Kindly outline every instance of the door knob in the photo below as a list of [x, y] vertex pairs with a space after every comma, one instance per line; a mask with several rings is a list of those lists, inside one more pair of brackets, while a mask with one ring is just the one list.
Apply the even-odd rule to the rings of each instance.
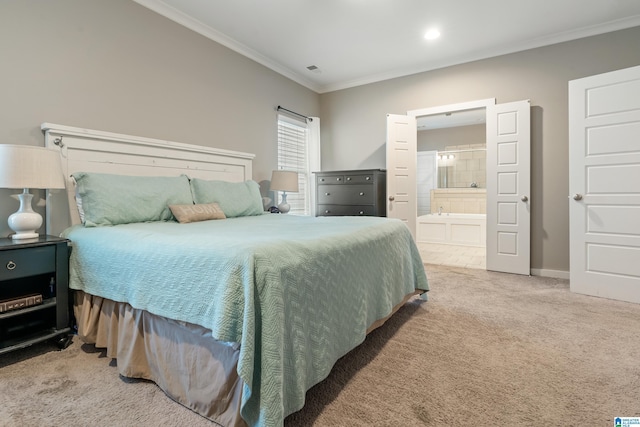
[[573, 195], [573, 199], [577, 201], [582, 200], [583, 196], [582, 195], [577, 193]]
[[395, 200], [394, 196], [389, 196], [389, 201], [394, 201]]
[[521, 201], [526, 202], [528, 201], [528, 197], [525, 195], [524, 195], [521, 197]]

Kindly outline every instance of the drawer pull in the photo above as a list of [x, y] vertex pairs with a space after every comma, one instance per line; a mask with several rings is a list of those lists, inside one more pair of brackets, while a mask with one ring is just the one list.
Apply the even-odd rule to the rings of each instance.
[[347, 181], [351, 181], [351, 177], [347, 177], [346, 179]]
[[13, 261], [9, 261], [6, 266], [7, 269], [10, 270], [14, 270], [17, 266], [17, 264]]
[[364, 211], [359, 211], [359, 215], [364, 215]]
[[337, 181], [341, 181], [342, 179], [343, 178], [339, 177], [335, 179], [337, 179]]
[[369, 181], [371, 178], [372, 177], [366, 176], [365, 180]]
[[364, 196], [364, 192], [360, 192], [359, 194], [360, 196]]
[[325, 181], [325, 178], [321, 178], [320, 181], [323, 182]]
[[331, 213], [330, 212], [330, 210], [325, 210], [325, 214]]
[[330, 196], [330, 194], [331, 193], [327, 192], [326, 191], [325, 196]]

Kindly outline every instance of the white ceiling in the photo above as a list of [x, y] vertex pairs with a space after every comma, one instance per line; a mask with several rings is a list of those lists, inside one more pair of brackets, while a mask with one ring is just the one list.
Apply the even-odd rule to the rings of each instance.
[[[332, 91], [476, 60], [640, 25], [640, 1], [636, 0], [225, 0], [133, 0], [270, 68], [319, 93]], [[424, 40], [423, 34], [433, 26], [443, 34], [437, 41]], [[317, 66], [317, 71], [308, 71], [307, 66]]]

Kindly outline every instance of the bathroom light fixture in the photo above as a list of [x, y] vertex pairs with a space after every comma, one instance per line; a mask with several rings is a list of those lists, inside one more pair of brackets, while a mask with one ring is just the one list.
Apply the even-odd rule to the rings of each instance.
[[63, 189], [65, 185], [60, 158], [58, 152], [42, 147], [19, 145], [0, 144], [0, 188], [17, 189], [23, 189], [22, 193], [18, 195], [20, 202], [19, 210], [8, 217], [8, 226], [16, 232], [12, 236], [13, 240], [38, 238], [37, 231], [42, 224], [42, 216], [31, 208], [33, 195], [29, 193], [29, 189]]
[[435, 29], [430, 29], [425, 33], [424, 38], [428, 40], [434, 40], [440, 37], [441, 34], [439, 30]]

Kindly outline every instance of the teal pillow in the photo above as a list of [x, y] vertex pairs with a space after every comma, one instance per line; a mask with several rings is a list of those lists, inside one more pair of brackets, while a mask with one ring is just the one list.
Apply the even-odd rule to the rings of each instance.
[[194, 202], [197, 204], [218, 203], [227, 218], [246, 216], [259, 215], [264, 213], [259, 186], [255, 181], [250, 180], [242, 182], [210, 181], [193, 178], [191, 181], [191, 186]]
[[132, 176], [108, 174], [78, 172], [71, 175], [76, 183], [76, 194], [80, 199], [77, 205], [81, 205], [84, 215], [83, 224], [88, 227], [122, 224], [140, 222], [165, 221], [173, 219], [169, 204], [193, 204], [188, 177], [184, 175], [173, 177], [160, 177]]

